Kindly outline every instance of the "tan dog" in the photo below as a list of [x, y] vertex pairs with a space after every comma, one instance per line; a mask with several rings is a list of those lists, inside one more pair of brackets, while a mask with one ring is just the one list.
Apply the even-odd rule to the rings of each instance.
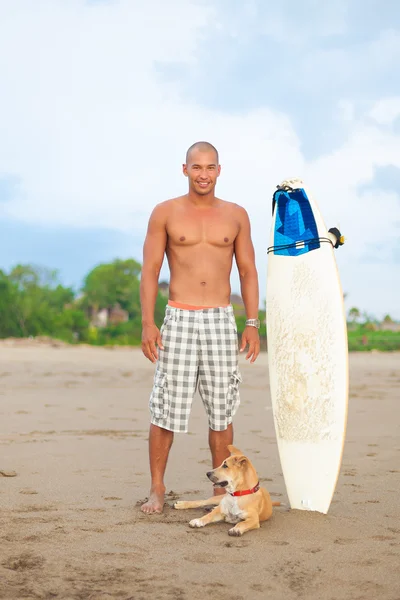
[[201, 501], [179, 501], [174, 504], [174, 509], [187, 509], [203, 507], [210, 505], [218, 505], [211, 512], [201, 518], [194, 519], [189, 522], [189, 527], [200, 527], [223, 520], [237, 525], [228, 531], [229, 535], [236, 536], [241, 536], [247, 531], [260, 527], [260, 521], [268, 520], [271, 516], [273, 511], [272, 506], [279, 506], [281, 502], [272, 502], [269, 494], [266, 489], [259, 486], [257, 474], [255, 469], [249, 459], [243, 455], [241, 451], [229, 444], [228, 449], [231, 454], [219, 467], [206, 474], [216, 487], [222, 487], [226, 489], [226, 494], [217, 496]]

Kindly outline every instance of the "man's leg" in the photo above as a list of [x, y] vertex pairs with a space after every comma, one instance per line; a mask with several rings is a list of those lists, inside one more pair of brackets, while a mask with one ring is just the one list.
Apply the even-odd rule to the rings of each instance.
[[149, 450], [151, 481], [151, 487], [148, 501], [142, 505], [141, 509], [145, 514], [160, 513], [163, 511], [165, 491], [164, 478], [169, 452], [172, 445], [174, 433], [151, 423], [149, 435]]
[[[213, 469], [219, 467], [224, 460], [230, 456], [230, 453], [227, 446], [233, 443], [233, 428], [232, 424], [229, 424], [226, 430], [220, 431], [209, 429], [209, 443], [212, 456]], [[222, 488], [215, 488], [213, 493], [216, 495], [224, 494], [225, 490]]]
[[[232, 417], [237, 407], [236, 399], [230, 397], [233, 393], [232, 383], [234, 374], [238, 368], [238, 341], [232, 306], [228, 308], [211, 309], [203, 315], [202, 326], [199, 331], [200, 349], [199, 380], [199, 391], [208, 415], [209, 425], [209, 443], [212, 456], [213, 469], [217, 467], [231, 455], [226, 446], [233, 443], [233, 434]], [[214, 495], [225, 494], [224, 488], [214, 488]]]

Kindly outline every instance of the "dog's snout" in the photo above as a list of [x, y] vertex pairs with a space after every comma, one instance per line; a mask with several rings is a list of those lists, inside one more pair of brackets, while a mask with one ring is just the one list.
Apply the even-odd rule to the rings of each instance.
[[212, 477], [213, 473], [213, 471], [208, 471], [210, 472], [206, 472], [208, 473], [206, 474], [209, 479]]

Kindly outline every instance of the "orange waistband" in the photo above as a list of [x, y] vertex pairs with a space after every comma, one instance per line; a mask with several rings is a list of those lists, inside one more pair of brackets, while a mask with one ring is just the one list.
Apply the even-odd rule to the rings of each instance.
[[169, 300], [168, 305], [174, 308], [176, 308], [186, 310], [199, 310], [215, 308], [225, 308], [229, 306], [230, 305], [224, 305], [216, 307], [214, 306], [200, 306], [187, 304], [179, 302], [177, 302]]

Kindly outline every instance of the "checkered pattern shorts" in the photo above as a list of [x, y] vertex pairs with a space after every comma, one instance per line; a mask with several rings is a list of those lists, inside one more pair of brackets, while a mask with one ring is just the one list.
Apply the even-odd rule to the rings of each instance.
[[161, 333], [164, 350], [160, 350], [154, 378], [154, 384], [150, 399], [151, 422], [160, 427], [176, 432], [187, 432], [192, 401], [197, 386], [208, 416], [209, 427], [216, 431], [226, 430], [240, 404], [239, 387], [241, 377], [238, 367], [238, 345], [236, 324], [232, 306], [197, 310], [186, 310], [167, 306]]

